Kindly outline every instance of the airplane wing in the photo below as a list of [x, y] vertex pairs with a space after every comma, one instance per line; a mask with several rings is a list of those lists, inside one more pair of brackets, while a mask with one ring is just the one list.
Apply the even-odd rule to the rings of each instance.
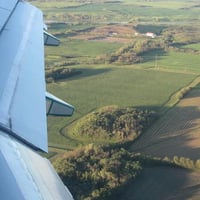
[[[44, 74], [44, 44], [49, 45], [58, 45], [60, 41], [43, 30], [44, 26], [42, 12], [28, 3], [22, 0], [0, 0], [0, 66], [1, 70], [0, 75], [0, 169], [2, 178], [0, 185], [0, 198], [4, 200], [15, 200], [32, 199], [37, 200], [41, 199], [54, 200], [64, 199], [69, 200], [73, 199], [70, 193], [63, 184], [47, 159], [43, 158], [34, 150], [38, 149], [46, 152], [48, 151], [47, 136], [46, 114], [48, 105], [50, 100], [59, 104], [52, 109], [50, 114], [62, 115], [69, 116], [73, 114], [74, 107], [50, 95], [51, 98], [46, 97], [46, 92]], [[61, 110], [67, 106], [66, 111]], [[56, 105], [55, 103], [50, 105]]]

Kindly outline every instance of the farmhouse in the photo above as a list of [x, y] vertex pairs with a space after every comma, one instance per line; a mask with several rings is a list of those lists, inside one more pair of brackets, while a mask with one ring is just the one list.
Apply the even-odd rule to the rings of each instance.
[[157, 35], [151, 32], [147, 32], [145, 35], [148, 37], [155, 38], [156, 36]]

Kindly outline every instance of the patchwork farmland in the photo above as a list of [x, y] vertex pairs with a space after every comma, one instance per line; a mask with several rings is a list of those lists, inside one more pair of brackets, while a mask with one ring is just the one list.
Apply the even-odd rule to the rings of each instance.
[[[62, 178], [72, 189], [76, 189], [75, 196], [77, 200], [96, 199], [103, 199], [150, 200], [170, 199], [175, 200], [200, 199], [200, 115], [200, 89], [199, 85], [200, 65], [200, 38], [199, 33], [200, 7], [198, 1], [182, 0], [155, 1], [131, 0], [118, 1], [96, 0], [89, 1], [71, 0], [34, 0], [33, 2], [45, 12], [45, 18], [50, 32], [56, 35], [61, 41], [60, 48], [46, 48], [46, 67], [49, 75], [47, 90], [74, 105], [76, 109], [72, 118], [48, 117], [49, 141], [49, 147], [50, 153], [46, 156], [51, 158]], [[72, 128], [77, 126], [86, 115], [97, 112], [101, 107], [117, 106], [121, 109], [129, 107], [151, 111], [155, 111], [158, 115], [158, 119], [149, 127], [145, 129], [135, 141], [122, 142], [96, 137], [84, 137], [77, 133], [73, 135]], [[98, 124], [109, 124], [105, 116], [111, 116], [104, 113]], [[124, 154], [134, 158], [134, 163], [129, 160], [121, 162]], [[121, 169], [134, 169], [128, 173], [116, 171], [117, 166]], [[147, 37], [146, 32], [154, 33], [155, 38]], [[119, 119], [127, 121], [126, 116]], [[59, 79], [60, 72], [64, 78]], [[98, 149], [99, 145], [106, 148]], [[134, 177], [128, 180], [130, 174]], [[105, 149], [113, 153], [105, 152]], [[122, 164], [128, 164], [127, 168]], [[106, 168], [102, 167], [107, 163]], [[104, 157], [97, 161], [101, 156]], [[119, 151], [115, 152], [118, 147]]]

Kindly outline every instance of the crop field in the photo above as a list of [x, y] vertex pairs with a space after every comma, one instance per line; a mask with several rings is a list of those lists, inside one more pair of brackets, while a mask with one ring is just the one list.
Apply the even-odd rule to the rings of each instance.
[[74, 56], [72, 55], [78, 56], [93, 57], [100, 54], [100, 55], [102, 54], [111, 53], [118, 49], [121, 45], [118, 43], [111, 43], [108, 47], [107, 43], [101, 42], [85, 41], [79, 40], [75, 40], [65, 39], [67, 40], [62, 40], [61, 46], [58, 48], [56, 48], [48, 49], [46, 53], [47, 53], [48, 56], [52, 54], [54, 55], [58, 54], [60, 56]]
[[196, 50], [200, 50], [200, 44], [198, 42], [197, 44], [193, 44], [182, 46], [185, 48], [190, 48]]
[[[178, 73], [174, 73], [150, 70], [134, 69], [134, 67], [114, 67], [110, 68], [97, 68], [83, 69], [83, 74], [79, 77], [66, 81], [52, 84], [48, 84], [48, 89], [49, 91], [66, 100], [75, 106], [76, 110], [74, 116], [68, 119], [51, 118], [49, 128], [49, 140], [58, 145], [62, 144], [69, 147], [70, 146], [70, 141], [66, 143], [66, 139], [61, 138], [54, 132], [57, 132], [72, 121], [86, 114], [91, 111], [106, 105], [117, 105], [122, 107], [131, 106], [149, 108], [161, 109], [163, 104], [168, 100], [169, 96], [187, 84], [196, 77], [195, 75]], [[63, 133], [68, 135], [67, 133]]]
[[184, 73], [194, 73], [198, 74], [200, 71], [200, 59], [199, 55], [185, 53], [179, 52], [171, 52], [167, 53], [163, 52], [163, 54], [160, 52], [155, 52], [157, 51], [151, 53], [147, 55], [144, 55], [144, 57], [147, 61], [147, 63], [142, 63], [141, 66], [145, 67], [143, 68], [148, 68], [150, 67], [155, 68], [159, 70], [168, 70], [180, 72], [181, 71]]
[[173, 156], [186, 157], [191, 159], [196, 160], [200, 158], [200, 123], [200, 88], [198, 87], [190, 92], [185, 98], [181, 100], [179, 104], [170, 110], [159, 120], [140, 138], [132, 146], [132, 150], [137, 151], [141, 151], [154, 156], [163, 157], [167, 156], [172, 158]]

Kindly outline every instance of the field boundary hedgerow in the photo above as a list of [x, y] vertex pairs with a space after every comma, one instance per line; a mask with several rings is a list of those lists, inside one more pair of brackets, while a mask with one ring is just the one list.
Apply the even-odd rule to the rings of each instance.
[[200, 83], [200, 76], [198, 76], [186, 86], [182, 88], [170, 96], [168, 101], [164, 104], [163, 109], [161, 113], [165, 113], [168, 109], [173, 107], [174, 106], [182, 99], [183, 99], [186, 94], [192, 89]]

